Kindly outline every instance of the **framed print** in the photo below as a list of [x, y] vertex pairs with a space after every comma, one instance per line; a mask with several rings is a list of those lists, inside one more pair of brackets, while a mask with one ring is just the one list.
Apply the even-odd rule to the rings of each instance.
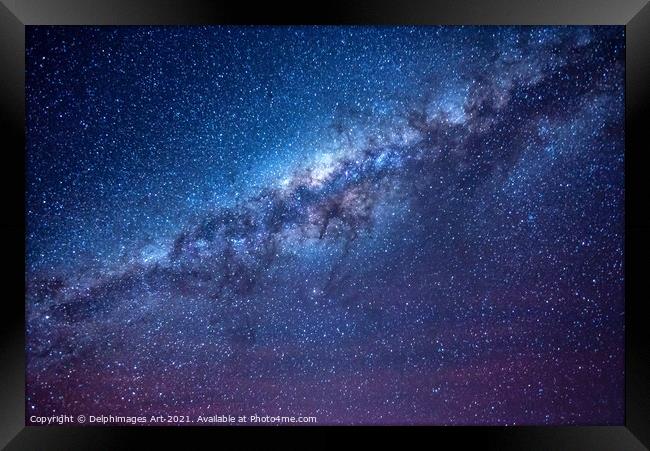
[[100, 437], [110, 449], [132, 435], [185, 434], [278, 427], [317, 433], [325, 428], [418, 426], [417, 432], [506, 449], [643, 449], [648, 443], [647, 339], [643, 332], [643, 254], [647, 250], [642, 112], [647, 108], [647, 43], [650, 6], [634, 0], [621, 5], [477, 5], [472, 16], [450, 4], [354, 4], [324, 9], [318, 17], [299, 10], [267, 12], [198, 2], [182, 6], [94, 2], [94, 8], [69, 2], [9, 4], [3, 13], [6, 100], [3, 116], [16, 150], [7, 154], [5, 248], [17, 264], [5, 273], [9, 309], [5, 329], [5, 434], [7, 449], [82, 449]]

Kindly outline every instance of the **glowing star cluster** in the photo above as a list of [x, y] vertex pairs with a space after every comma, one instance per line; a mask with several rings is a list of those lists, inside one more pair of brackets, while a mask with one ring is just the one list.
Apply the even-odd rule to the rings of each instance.
[[29, 27], [27, 34], [27, 335], [27, 415], [276, 415], [315, 416], [319, 424], [622, 424], [623, 414], [624, 35], [621, 27], [100, 27]]

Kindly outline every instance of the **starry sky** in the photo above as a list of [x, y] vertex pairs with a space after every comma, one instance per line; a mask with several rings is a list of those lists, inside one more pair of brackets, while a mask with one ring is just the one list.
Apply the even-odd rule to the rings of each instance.
[[71, 27], [29, 26], [26, 33], [27, 166], [26, 218], [27, 416], [59, 414], [180, 415], [310, 415], [320, 424], [507, 425], [518, 424], [623, 424], [624, 414], [624, 27]]

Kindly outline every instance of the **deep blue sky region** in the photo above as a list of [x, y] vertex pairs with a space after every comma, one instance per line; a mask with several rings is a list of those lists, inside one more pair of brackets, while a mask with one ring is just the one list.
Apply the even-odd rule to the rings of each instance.
[[318, 424], [623, 424], [624, 412], [624, 27], [235, 27], [27, 27], [26, 58], [27, 143], [26, 205], [27, 415], [186, 415], [193, 423], [200, 414], [316, 416]]

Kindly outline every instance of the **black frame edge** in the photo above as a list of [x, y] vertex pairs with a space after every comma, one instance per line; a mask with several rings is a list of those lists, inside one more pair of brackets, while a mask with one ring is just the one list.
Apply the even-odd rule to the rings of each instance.
[[626, 26], [626, 236], [625, 255], [626, 295], [626, 427], [646, 445], [650, 448], [650, 428], [647, 423], [650, 418], [650, 350], [647, 327], [644, 323], [647, 316], [647, 308], [644, 304], [648, 296], [643, 294], [645, 269], [641, 263], [647, 256], [650, 249], [650, 216], [643, 206], [650, 197], [650, 190], [648, 185], [644, 155], [648, 141], [648, 128], [643, 118], [648, 118], [650, 66], [650, 4], [647, 4]]

